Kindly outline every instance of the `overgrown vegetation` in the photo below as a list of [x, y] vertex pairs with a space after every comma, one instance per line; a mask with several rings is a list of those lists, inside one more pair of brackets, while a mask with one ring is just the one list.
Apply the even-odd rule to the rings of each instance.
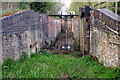
[[[115, 4], [115, 2], [111, 2], [110, 1], [109, 6], [114, 7], [115, 7], [116, 2]], [[114, 12], [115, 12], [115, 8], [108, 8], [111, 10]], [[120, 2], [118, 2], [118, 8], [119, 8], [120, 8]], [[120, 16], [120, 9], [117, 10], [119, 11], [117, 12]]]
[[2, 69], [3, 78], [116, 78], [116, 79], [120, 78], [120, 69], [112, 69], [104, 67], [102, 64], [97, 62], [98, 61], [93, 60], [91, 55], [88, 55], [84, 57], [80, 58], [81, 57], [76, 57], [70, 54], [64, 55], [56, 55], [49, 53], [49, 52], [42, 49], [43, 50], [39, 52], [41, 53], [31, 54], [31, 57], [29, 58], [26, 57], [26, 60], [25, 57], [21, 59], [18, 61], [14, 61], [10, 59], [6, 60], [7, 61], [3, 64]]
[[33, 2], [30, 4], [30, 8], [35, 11], [42, 13], [46, 13], [46, 11], [51, 10], [52, 10], [52, 9], [55, 5], [55, 3], [51, 2]]
[[31, 2], [21, 2], [18, 4], [18, 8], [21, 9], [26, 10], [30, 10], [30, 6]]
[[[99, 4], [99, 2], [87, 2], [89, 3], [85, 2], [72, 2], [70, 7], [69, 10], [70, 11], [75, 11], [77, 13], [75, 14], [80, 14], [80, 11], [79, 13], [78, 8], [81, 8], [87, 6], [85, 5], [89, 6], [97, 4]], [[109, 5], [108, 9], [113, 10], [111, 11], [115, 12], [115, 6], [116, 2], [108, 2], [108, 7]], [[100, 6], [101, 7], [107, 8], [106, 7], [107, 4], [106, 3], [102, 4]], [[95, 7], [95, 9], [99, 9], [99, 6], [99, 5]], [[118, 2], [118, 9], [120, 6], [120, 2]], [[120, 10], [118, 10], [118, 14], [120, 15]], [[111, 7], [110, 8], [110, 6], [111, 6]]]
[[2, 6], [1, 4], [2, 8], [2, 15], [3, 15], [13, 12], [17, 10], [31, 10], [41, 13], [50, 14], [54, 13], [58, 13], [58, 10], [59, 12], [63, 4], [60, 2], [41, 2], [37, 1], [35, 2], [2, 2]]

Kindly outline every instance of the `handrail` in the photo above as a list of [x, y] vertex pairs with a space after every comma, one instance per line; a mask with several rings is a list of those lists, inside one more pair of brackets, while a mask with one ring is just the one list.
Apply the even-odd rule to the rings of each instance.
[[90, 7], [95, 7], [102, 4], [106, 3], [106, 1], [102, 2], [98, 3], [100, 4], [95, 4]]
[[[112, 25], [111, 24], [107, 24], [107, 22], [103, 21], [101, 17], [99, 16], [104, 14], [101, 13], [101, 12], [98, 14], [96, 13], [96, 16], [97, 14], [99, 18], [97, 19], [103, 24], [105, 24], [105, 27], [111, 31], [118, 35], [120, 35], [117, 29], [118, 28], [112, 27]], [[103, 4], [107, 3], [107, 1], [103, 1], [105, 2], [101, 2], [97, 4], [95, 4], [91, 6], [90, 7], [94, 9], [95, 9], [95, 12], [96, 10], [95, 7], [100, 6]], [[115, 11], [120, 10], [120, 8], [119, 8], [115, 6], [116, 7], [112, 6], [107, 6], [103, 7], [100, 7], [100, 9], [107, 8], [115, 8]], [[119, 20], [116, 20], [115, 25], [116, 27], [119, 23]], [[119, 0], [118, 2], [120, 2]], [[109, 17], [108, 19], [110, 19]], [[105, 16], [106, 15], [104, 15], [104, 16]], [[106, 18], [107, 18], [107, 17], [106, 16]], [[114, 19], [113, 20], [114, 22]]]
[[[116, 7], [110, 6], [107, 7], [110, 8], [114, 8]], [[119, 10], [120, 10], [119, 6], [118, 9]]]
[[[116, 15], [119, 9], [120, 10], [120, 8], [118, 6], [118, 4], [116, 4], [116, 7], [110, 6], [105, 7], [107, 6], [104, 7], [99, 7], [102, 8], [115, 8]], [[106, 1], [104, 1], [97, 4], [93, 4], [92, 6], [89, 7], [96, 7], [101, 5], [105, 3], [109, 3]], [[118, 2], [120, 2], [119, 0]]]

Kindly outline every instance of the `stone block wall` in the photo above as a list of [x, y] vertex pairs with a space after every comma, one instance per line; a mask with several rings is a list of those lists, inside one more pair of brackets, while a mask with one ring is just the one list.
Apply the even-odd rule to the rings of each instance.
[[[94, 11], [94, 13], [98, 12], [100, 13], [99, 15], [93, 14], [94, 17], [90, 17], [92, 18], [91, 21], [91, 27], [90, 34], [91, 38], [90, 43], [90, 54], [91, 54], [96, 57], [97, 57], [99, 61], [103, 63], [105, 66], [112, 67], [120, 67], [120, 50], [119, 52], [120, 47], [120, 43], [119, 40], [120, 42], [119, 30], [120, 26], [119, 25], [119, 21], [117, 15], [112, 12], [107, 10], [108, 11], [100, 10], [101, 11], [97, 10], [99, 11]], [[113, 21], [114, 23], [112, 24], [109, 22]], [[109, 14], [109, 15], [107, 14], [108, 12]], [[115, 19], [116, 16], [117, 19]], [[101, 16], [103, 17], [100, 17]], [[114, 19], [113, 17], [114, 16]]]
[[36, 12], [28, 11], [20, 11], [22, 12], [18, 12], [15, 14], [10, 16], [6, 16], [2, 18], [0, 18], [1, 26], [0, 25], [1, 31], [0, 33], [2, 41], [1, 47], [2, 45], [1, 52], [2, 50], [1, 54], [3, 54], [0, 56], [1, 60], [2, 63], [5, 59], [10, 58], [14, 59], [15, 60], [19, 59], [21, 57], [21, 53], [24, 51], [30, 55], [30, 53], [37, 52], [38, 50], [46, 45], [46, 41], [53, 39], [57, 36], [54, 36], [57, 35], [60, 31], [60, 27], [62, 26], [56, 26], [59, 27], [59, 29], [55, 26], [61, 23], [55, 23], [57, 22], [53, 20], [53, 22], [51, 23], [56, 24], [54, 27], [54, 29], [55, 27], [57, 32], [54, 34], [53, 33], [54, 38], [49, 38], [49, 35], [51, 35], [52, 31], [53, 30], [49, 31], [50, 27], [51, 28], [49, 24], [48, 26], [49, 21], [50, 21], [53, 19], [48, 19], [48, 16], [45, 14], [40, 14]]
[[76, 40], [79, 40], [80, 45], [80, 49], [84, 55], [88, 53], [98, 58], [98, 60], [106, 66], [111, 67], [120, 67], [120, 16], [119, 16], [115, 14], [111, 11], [107, 9], [100, 9], [92, 11], [91, 17], [80, 18], [78, 17], [74, 18], [73, 21], [72, 29], [74, 36]]
[[120, 58], [119, 53], [120, 55], [119, 48], [120, 46], [118, 45], [120, 45], [118, 41], [120, 38], [120, 36], [117, 35], [105, 28], [105, 25], [101, 24], [98, 20], [95, 20], [95, 24], [93, 24], [91, 25], [95, 27], [91, 27], [91, 35], [90, 50], [90, 54], [92, 54], [92, 55], [97, 57], [100, 62], [104, 63], [105, 66], [112, 67], [120, 67], [120, 62], [119, 64]]

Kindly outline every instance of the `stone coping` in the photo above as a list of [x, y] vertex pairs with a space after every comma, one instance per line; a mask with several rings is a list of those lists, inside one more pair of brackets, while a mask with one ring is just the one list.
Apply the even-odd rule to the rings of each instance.
[[106, 9], [95, 9], [97, 10], [102, 13], [103, 13], [108, 16], [117, 21], [120, 21], [120, 16], [111, 11], [112, 10]]

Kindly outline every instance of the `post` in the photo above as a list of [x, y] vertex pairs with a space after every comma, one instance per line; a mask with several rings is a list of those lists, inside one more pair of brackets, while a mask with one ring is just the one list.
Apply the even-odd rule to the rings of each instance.
[[117, 0], [116, 0], [115, 5], [115, 13], [117, 14], [118, 7], [118, 3]]
[[108, 0], [106, 2], [106, 8], [108, 8]]
[[99, 10], [101, 7], [100, 1], [99, 0]]

